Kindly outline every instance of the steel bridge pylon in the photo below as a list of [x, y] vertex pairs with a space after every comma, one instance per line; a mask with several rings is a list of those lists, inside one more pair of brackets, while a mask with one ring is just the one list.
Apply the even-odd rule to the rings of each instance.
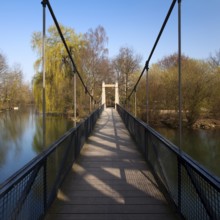
[[117, 82], [114, 84], [105, 84], [105, 82], [102, 82], [102, 104], [104, 104], [104, 108], [106, 108], [106, 93], [105, 88], [109, 87], [114, 88], [115, 88], [115, 110], [116, 108], [116, 104], [119, 104], [119, 97], [118, 86], [118, 82]]

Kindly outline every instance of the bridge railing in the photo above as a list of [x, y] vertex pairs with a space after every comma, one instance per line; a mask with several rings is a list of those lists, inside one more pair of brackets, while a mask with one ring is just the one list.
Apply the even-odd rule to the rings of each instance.
[[185, 153], [181, 151], [173, 144], [167, 140], [157, 132], [146, 124], [133, 116], [120, 106], [117, 104], [117, 109], [120, 115], [131, 135], [136, 142], [153, 171], [157, 180], [163, 188], [165, 190], [169, 193], [171, 199], [182, 215], [187, 219], [220, 219], [220, 180], [209, 172]]
[[53, 144], [45, 151], [36, 157], [3, 184], [0, 189], [0, 220], [17, 219], [39, 219], [43, 217], [48, 207], [50, 206], [56, 195], [58, 188], [62, 182], [66, 174], [70, 169], [77, 157], [86, 139], [92, 131], [96, 121], [103, 110], [103, 105], [95, 111], [86, 119], [76, 127], [69, 130], [66, 134]]

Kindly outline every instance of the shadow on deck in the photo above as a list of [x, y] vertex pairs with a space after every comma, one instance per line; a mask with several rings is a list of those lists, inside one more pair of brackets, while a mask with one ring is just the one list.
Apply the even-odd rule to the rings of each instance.
[[102, 114], [95, 127], [94, 131], [85, 144], [76, 163], [72, 167], [63, 184], [59, 191], [56, 199], [50, 208], [45, 218], [46, 220], [53, 219], [103, 219], [125, 220], [132, 219], [179, 219], [177, 212], [166, 200], [154, 178], [147, 164], [141, 154], [137, 149], [134, 142], [130, 136], [121, 119], [117, 112], [113, 109], [106, 109]]

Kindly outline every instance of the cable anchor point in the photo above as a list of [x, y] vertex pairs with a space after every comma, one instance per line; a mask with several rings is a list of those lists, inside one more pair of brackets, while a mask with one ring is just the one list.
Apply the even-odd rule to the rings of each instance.
[[42, 3], [43, 7], [47, 7], [46, 6], [48, 2], [48, 0], [42, 0], [41, 5]]

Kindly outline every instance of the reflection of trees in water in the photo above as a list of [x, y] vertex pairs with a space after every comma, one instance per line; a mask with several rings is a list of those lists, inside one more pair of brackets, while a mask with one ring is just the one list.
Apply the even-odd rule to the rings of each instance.
[[[46, 143], [45, 144], [46, 148], [48, 147], [55, 141], [60, 137], [69, 129], [72, 127], [72, 123], [67, 121], [67, 119], [65, 118], [52, 116], [48, 116], [47, 118], [46, 116], [46, 130], [45, 134], [46, 138], [45, 139]], [[38, 117], [36, 120], [36, 130], [35, 134], [33, 138], [33, 144], [32, 142], [33, 150], [38, 154], [44, 150], [43, 137], [43, 122], [42, 117]]]
[[9, 111], [1, 113], [0, 118], [0, 166], [4, 164], [7, 156], [9, 152], [13, 150], [16, 155], [20, 153], [22, 146], [22, 141], [21, 139], [27, 125], [27, 121], [29, 117], [29, 113], [25, 111]]
[[17, 141], [23, 132], [28, 116], [28, 114], [24, 112], [20, 112], [8, 111], [1, 115], [0, 120], [1, 137], [6, 141]]
[[42, 119], [43, 118], [39, 117], [37, 118], [36, 119], [36, 131], [33, 137], [32, 147], [35, 152], [39, 153], [43, 151], [43, 135], [42, 126], [43, 128], [42, 123], [43, 125]]
[[[20, 163], [19, 166], [23, 166], [26, 162], [31, 160], [33, 156], [40, 153], [45, 149], [43, 146], [42, 115], [36, 115], [34, 109], [27, 109], [25, 110], [4, 112], [0, 114], [0, 173], [2, 174], [1, 179], [9, 178], [2, 175], [7, 174], [7, 170], [10, 165], [10, 170], [15, 172], [18, 168], [16, 164]], [[53, 142], [63, 135], [66, 131], [72, 127], [72, 122], [67, 120], [66, 118], [58, 117], [46, 117], [46, 147], [50, 146]], [[18, 163], [13, 163], [13, 160], [17, 160], [19, 159]], [[18, 158], [23, 158], [21, 160]]]
[[7, 151], [7, 146], [4, 145], [1, 137], [1, 133], [0, 136], [0, 169], [5, 162], [7, 153], [8, 149]]

